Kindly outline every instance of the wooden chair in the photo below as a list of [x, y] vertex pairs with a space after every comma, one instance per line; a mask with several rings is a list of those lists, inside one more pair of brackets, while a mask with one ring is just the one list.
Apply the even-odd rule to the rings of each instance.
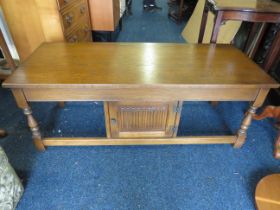
[[[276, 126], [279, 130], [280, 128], [280, 106], [267, 106], [260, 115], [257, 115], [253, 116], [253, 119], [257, 120], [261, 120], [267, 118], [275, 118], [277, 121]], [[280, 129], [278, 132], [278, 135], [275, 142], [274, 157], [278, 159], [280, 159]]]
[[[274, 118], [277, 120], [276, 127], [279, 129], [277, 137], [275, 141], [274, 156], [276, 159], [280, 159], [280, 106], [267, 106], [260, 115], [256, 115], [252, 118], [256, 120], [261, 120], [267, 118]], [[273, 41], [269, 54], [266, 58], [266, 62], [264, 64], [264, 68], [267, 73], [270, 70], [272, 66], [277, 64], [280, 60], [280, 50], [279, 46], [280, 42], [280, 31], [278, 31], [274, 40]]]
[[280, 174], [273, 174], [265, 177], [261, 179], [257, 185], [255, 193], [255, 198], [256, 206], [257, 210], [279, 210], [280, 208]]
[[[16, 65], [12, 57], [5, 40], [2, 32], [0, 28], [0, 44], [1, 50], [6, 60], [7, 64], [7, 66], [10, 70], [10, 72], [11, 72], [16, 69]], [[7, 134], [5, 130], [1, 129], [0, 130], [0, 138], [5, 137]], [[0, 74], [0, 79], [5, 79], [10, 74]]]
[[[10, 73], [16, 69], [16, 65], [12, 57], [6, 42], [5, 40], [2, 32], [0, 28], [0, 44], [1, 50], [7, 63], [6, 67], [10, 69]], [[4, 79], [8, 76], [10, 75], [8, 74], [0, 74], [0, 79]]]

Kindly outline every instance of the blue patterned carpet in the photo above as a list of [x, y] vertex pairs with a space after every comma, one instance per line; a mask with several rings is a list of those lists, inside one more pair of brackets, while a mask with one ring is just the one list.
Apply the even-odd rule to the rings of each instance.
[[150, 12], [143, 12], [142, 7], [142, 0], [134, 0], [132, 6], [133, 4], [132, 11], [133, 15], [128, 17], [123, 17], [124, 25], [123, 29], [118, 37], [118, 41], [123, 42], [177, 42], [185, 42], [183, 38], [181, 37], [181, 33], [186, 23], [177, 24], [171, 20], [167, 18], [168, 10], [167, 1], [161, 0], [156, 1], [158, 6], [162, 7], [162, 11], [152, 13]]
[[[31, 135], [27, 127], [25, 118], [20, 110], [16, 106], [10, 91], [5, 89], [0, 89], [0, 127], [5, 128], [9, 133], [8, 137], [0, 139], [0, 143], [6, 151], [11, 163], [24, 183], [25, 187], [25, 192], [18, 206], [18, 210], [112, 210], [152, 209], [159, 210], [183, 209], [196, 210], [254, 210], [254, 190], [257, 182], [265, 175], [280, 172], [280, 162], [274, 159], [272, 155], [274, 140], [276, 133], [272, 120], [254, 121], [249, 129], [247, 143], [240, 149], [233, 149], [231, 145], [209, 145], [135, 146], [79, 147], [51, 147], [44, 153], [37, 152], [31, 142]], [[89, 103], [67, 103], [64, 109], [59, 109], [55, 103], [31, 103], [34, 113], [45, 136], [105, 136], [103, 109], [102, 103], [87, 102]], [[234, 133], [239, 127], [244, 112], [249, 104], [245, 102], [221, 102], [215, 109], [206, 102], [185, 102], [178, 135], [221, 134]], [[141, 1], [133, 1], [133, 16], [124, 19], [124, 28], [119, 36], [118, 41], [177, 42], [184, 42], [179, 33], [185, 24], [178, 25], [167, 19], [167, 9], [165, 1], [157, 1], [163, 8], [163, 12], [151, 14], [142, 13]]]

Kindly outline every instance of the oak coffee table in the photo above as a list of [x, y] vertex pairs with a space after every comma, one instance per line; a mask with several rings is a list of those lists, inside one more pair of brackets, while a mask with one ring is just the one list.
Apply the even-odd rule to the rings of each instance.
[[[17, 104], [27, 117], [28, 124], [32, 132], [34, 143], [39, 150], [44, 150], [46, 146], [77, 145], [111, 145], [196, 144], [232, 144], [237, 148], [244, 144], [248, 127], [257, 108], [261, 106], [270, 88], [279, 88], [278, 84], [240, 51], [229, 45], [205, 45], [134, 43], [81, 43], [77, 44], [61, 43], [48, 43], [40, 46], [2, 85], [6, 88], [11, 88]], [[43, 138], [40, 133], [38, 125], [27, 102], [40, 102], [56, 101], [60, 102], [71, 101], [103, 101], [105, 114], [106, 138]], [[245, 115], [240, 128], [235, 135], [227, 136], [186, 136], [176, 137], [183, 101], [252, 101], [251, 106]]]

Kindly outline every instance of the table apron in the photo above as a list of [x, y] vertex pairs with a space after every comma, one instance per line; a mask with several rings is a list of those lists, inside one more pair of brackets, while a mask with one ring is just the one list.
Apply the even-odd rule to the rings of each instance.
[[184, 101], [254, 101], [256, 98], [261, 88], [208, 88], [204, 87], [202, 88], [196, 87], [198, 88], [103, 88], [69, 88], [65, 89], [61, 88], [39, 88], [41, 89], [30, 88], [22, 89], [24, 94], [27, 101], [118, 101], [122, 100], [145, 101], [177, 101], [175, 100]]

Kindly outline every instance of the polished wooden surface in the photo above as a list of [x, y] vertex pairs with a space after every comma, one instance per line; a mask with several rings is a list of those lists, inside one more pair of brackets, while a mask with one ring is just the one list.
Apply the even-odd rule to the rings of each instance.
[[270, 0], [208, 0], [209, 2], [213, 2], [214, 5], [216, 10], [235, 10], [248, 11], [267, 12], [275, 12], [279, 13], [280, 11], [280, 4], [274, 1]]
[[163, 87], [197, 87], [206, 89], [212, 87], [227, 88], [241, 88], [245, 87], [252, 88], [275, 88], [280, 86], [264, 72], [254, 63], [250, 60], [240, 51], [231, 46], [225, 45], [192, 45], [182, 44], [116, 43], [81, 43], [77, 44], [57, 43], [42, 44], [31, 57], [27, 60], [3, 83], [4, 87], [15, 88], [50, 88], [55, 87], [66, 88], [105, 87], [109, 88], [113, 85], [116, 87], [154, 87], [158, 86]]
[[280, 208], [280, 174], [273, 174], [267, 176], [260, 180], [256, 187], [255, 196], [256, 205], [258, 210], [279, 210]]

